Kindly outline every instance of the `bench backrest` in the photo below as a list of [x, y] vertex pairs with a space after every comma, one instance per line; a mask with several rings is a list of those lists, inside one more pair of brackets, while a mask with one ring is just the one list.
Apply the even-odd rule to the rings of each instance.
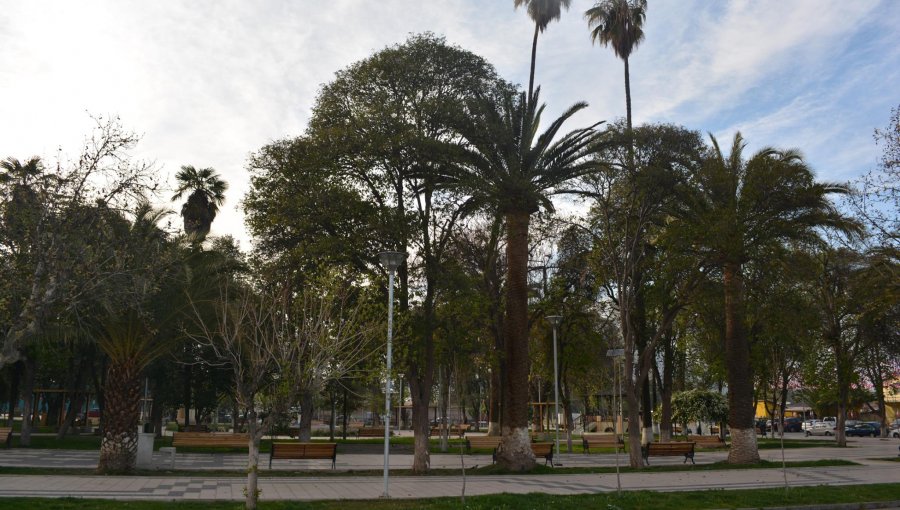
[[335, 457], [337, 443], [304, 443], [276, 442], [272, 444], [271, 454], [275, 458], [318, 458], [331, 459]]
[[358, 436], [363, 437], [383, 437], [385, 433], [385, 429], [378, 427], [363, 427], [358, 430]]
[[10, 427], [0, 427], [0, 438], [4, 438], [8, 435], [12, 433], [12, 428]]
[[610, 444], [612, 445], [620, 443], [618, 437], [614, 434], [584, 434], [582, 437], [584, 442], [591, 444]]
[[651, 454], [667, 454], [665, 453], [682, 454], [694, 451], [695, 442], [676, 442], [662, 443], [654, 442], [647, 445], [647, 451]]
[[724, 444], [724, 441], [718, 436], [706, 436], [688, 435], [688, 441], [699, 443]]
[[249, 438], [249, 434], [218, 434], [198, 432], [174, 432], [172, 446], [237, 446], [241, 447], [248, 446]]
[[469, 436], [467, 439], [470, 448], [497, 448], [502, 438], [499, 436]]
[[546, 456], [550, 454], [553, 450], [553, 443], [532, 443], [531, 445], [535, 456]]

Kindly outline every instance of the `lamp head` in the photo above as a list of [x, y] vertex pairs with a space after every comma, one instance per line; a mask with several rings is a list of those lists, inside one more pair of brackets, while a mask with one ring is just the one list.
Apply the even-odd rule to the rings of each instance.
[[405, 261], [407, 254], [403, 252], [389, 251], [386, 251], [379, 253], [379, 259], [381, 264], [390, 272], [394, 271]]
[[559, 315], [549, 315], [551, 316], [546, 316], [546, 320], [550, 323], [552, 327], [556, 328], [557, 327], [561, 324], [563, 317]]

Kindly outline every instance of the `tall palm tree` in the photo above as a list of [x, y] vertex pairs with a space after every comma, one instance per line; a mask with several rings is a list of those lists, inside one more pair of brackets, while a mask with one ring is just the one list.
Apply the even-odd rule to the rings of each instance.
[[847, 190], [840, 185], [816, 182], [812, 172], [797, 151], [763, 148], [745, 161], [743, 154], [746, 144], [739, 132], [734, 138], [730, 154], [725, 157], [715, 137], [711, 137], [712, 149], [704, 164], [695, 170], [680, 211], [675, 213], [680, 219], [678, 227], [688, 229], [677, 233], [700, 252], [701, 260], [720, 271], [723, 279], [725, 326], [725, 358], [728, 387], [729, 411], [728, 424], [733, 438], [728, 460], [732, 463], [756, 463], [759, 459], [754, 423], [753, 382], [750, 364], [750, 348], [745, 329], [744, 264], [753, 260], [762, 262], [775, 251], [772, 246], [786, 242], [812, 242], [818, 240], [817, 229], [824, 226], [852, 232], [857, 227], [840, 214], [826, 197], [831, 193], [843, 193]]
[[461, 188], [470, 196], [468, 208], [486, 207], [505, 217], [507, 269], [505, 315], [503, 330], [506, 379], [502, 385], [502, 438], [497, 461], [510, 470], [528, 470], [535, 464], [527, 427], [529, 354], [529, 328], [527, 308], [528, 236], [530, 217], [542, 207], [551, 211], [553, 207], [549, 197], [553, 189], [592, 170], [597, 164], [586, 157], [599, 135], [595, 125], [572, 131], [556, 139], [564, 123], [588, 104], [581, 102], [573, 105], [539, 134], [539, 129], [544, 105], [537, 107], [540, 90], [539, 86], [529, 102], [523, 93], [508, 92], [495, 99], [481, 98], [470, 105], [471, 112], [459, 129], [467, 143], [455, 185]]
[[529, 83], [527, 99], [531, 102], [534, 92], [534, 80], [536, 60], [536, 52], [538, 37], [539, 33], [544, 31], [551, 21], [559, 20], [561, 16], [562, 8], [568, 9], [572, 0], [514, 0], [514, 8], [525, 6], [529, 16], [535, 23], [535, 28], [532, 47]]
[[591, 35], [592, 40], [606, 46], [612, 46], [615, 55], [623, 60], [625, 81], [627, 125], [629, 132], [632, 128], [632, 115], [630, 82], [629, 59], [632, 52], [644, 39], [643, 24], [646, 18], [647, 0], [602, 0], [586, 11], [585, 15], [592, 30]]
[[184, 228], [186, 233], [198, 241], [202, 241], [209, 232], [220, 206], [224, 203], [225, 195], [228, 185], [212, 168], [205, 168], [198, 170], [194, 166], [184, 165], [176, 175], [178, 186], [172, 200], [179, 200], [184, 194], [189, 192], [188, 199], [182, 206], [181, 215], [184, 221]]

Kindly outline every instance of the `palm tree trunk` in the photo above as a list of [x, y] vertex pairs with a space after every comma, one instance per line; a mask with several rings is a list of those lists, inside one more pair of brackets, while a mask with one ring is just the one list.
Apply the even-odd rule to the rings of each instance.
[[527, 100], [530, 105], [533, 95], [534, 85], [534, 81], [536, 62], [536, 53], [539, 31], [539, 25], [535, 22], [535, 28], [532, 47], [530, 69], [529, 85], [528, 90], [528, 95]]
[[514, 471], [523, 471], [533, 469], [536, 460], [531, 448], [527, 422], [529, 355], [529, 329], [527, 309], [528, 290], [527, 286], [528, 232], [530, 214], [526, 212], [509, 212], [507, 216], [507, 285], [506, 316], [503, 326], [506, 361], [506, 379], [502, 388], [502, 438], [498, 451], [497, 460], [501, 467]]
[[723, 269], [725, 300], [725, 330], [726, 364], [728, 383], [729, 423], [732, 439], [732, 444], [728, 458], [728, 463], [739, 464], [757, 463], [760, 461], [754, 425], [753, 386], [749, 361], [750, 350], [743, 324], [743, 279], [741, 263], [725, 262]]
[[104, 390], [106, 407], [102, 418], [104, 422], [98, 469], [101, 473], [126, 472], [134, 469], [136, 459], [137, 439], [137, 430], [139, 419], [140, 393], [140, 371], [131, 360], [115, 362], [111, 360], [107, 373]]
[[628, 58], [624, 58], [624, 72], [625, 84], [626, 106], [626, 114], [627, 128], [629, 132], [629, 136], [633, 128], [632, 119], [631, 93], [630, 86], [630, 71]]

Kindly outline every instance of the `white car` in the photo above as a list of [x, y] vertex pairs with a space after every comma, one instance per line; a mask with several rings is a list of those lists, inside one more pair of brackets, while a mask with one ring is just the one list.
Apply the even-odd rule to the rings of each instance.
[[895, 438], [900, 438], [900, 425], [897, 425], [892, 427], [889, 431], [889, 436]]
[[806, 436], [819, 435], [830, 436], [834, 435], [835, 427], [832, 423], [823, 421], [819, 421], [812, 424], [805, 432]]

